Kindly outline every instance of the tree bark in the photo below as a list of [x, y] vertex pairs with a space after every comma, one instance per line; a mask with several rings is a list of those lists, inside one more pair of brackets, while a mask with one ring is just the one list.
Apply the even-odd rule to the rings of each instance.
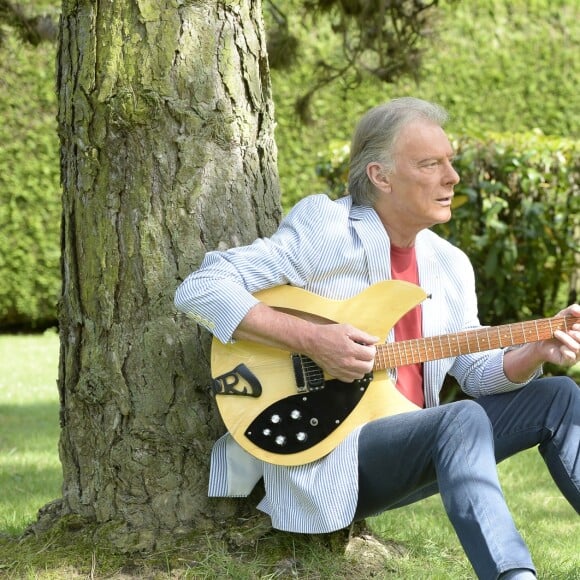
[[59, 311], [61, 345], [59, 379], [61, 410], [60, 454], [64, 475], [63, 494], [57, 516], [76, 514], [99, 525], [108, 539], [121, 551], [152, 550], [194, 529], [211, 529], [249, 509], [249, 503], [206, 499], [210, 448], [224, 429], [204, 386], [209, 384], [209, 335], [174, 312], [173, 295], [177, 284], [199, 264], [206, 251], [245, 243], [274, 231], [281, 214], [273, 132], [273, 108], [260, 1], [123, 0], [64, 0], [57, 67], [63, 198], [62, 235], [62, 296]]

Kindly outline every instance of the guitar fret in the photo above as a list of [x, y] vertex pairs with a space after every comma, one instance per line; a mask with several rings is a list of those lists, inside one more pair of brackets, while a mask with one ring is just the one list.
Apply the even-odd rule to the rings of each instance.
[[431, 360], [435, 353], [434, 352], [434, 345], [433, 340], [431, 337], [429, 341], [425, 341], [425, 357], [429, 360]]
[[567, 330], [573, 317], [563, 318], [558, 317], [532, 321], [515, 323], [443, 335], [386, 343], [378, 346], [375, 365], [375, 369], [393, 368], [476, 352], [480, 352], [488, 350], [537, 341], [552, 337], [555, 330], [562, 329]]
[[395, 368], [397, 363], [396, 360], [395, 354], [396, 354], [395, 348], [395, 344], [393, 343], [389, 343], [388, 346], [389, 357], [390, 365], [388, 365], [392, 368]]
[[440, 350], [441, 357], [445, 351], [446, 352], [443, 347], [443, 343], [440, 335], [438, 338], [439, 342]]
[[380, 345], [377, 349], [377, 357], [381, 366], [386, 366], [385, 358], [384, 353], [385, 349], [385, 345]]
[[382, 356], [381, 362], [382, 364], [381, 368], [387, 368], [393, 366], [392, 359], [390, 352], [390, 346], [387, 342], [378, 347], [381, 352]]
[[490, 345], [490, 338], [488, 333], [487, 330], [482, 331], [482, 333], [484, 340], [484, 346], [482, 346], [482, 350], [484, 350], [489, 349]]
[[510, 335], [513, 344], [518, 344], [525, 340], [525, 332], [526, 326], [522, 323], [518, 323], [510, 326]]
[[396, 368], [397, 364], [396, 357], [396, 344], [394, 343], [389, 343], [389, 359], [391, 362], [391, 368]]
[[406, 350], [406, 363], [409, 364], [413, 362], [413, 341], [409, 341], [409, 349], [411, 356], [411, 360], [409, 360], [408, 352]]
[[394, 364], [393, 365], [395, 368], [400, 365], [400, 358], [397, 361], [397, 355], [400, 357], [400, 355], [398, 350], [396, 347], [396, 343], [393, 344], [392, 359]]

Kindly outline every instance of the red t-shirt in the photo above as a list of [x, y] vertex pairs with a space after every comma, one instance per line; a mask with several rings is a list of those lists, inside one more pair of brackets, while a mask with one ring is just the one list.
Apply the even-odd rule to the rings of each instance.
[[[396, 386], [407, 398], [420, 407], [424, 407], [425, 402], [423, 388], [423, 367], [421, 363], [399, 366], [397, 370], [398, 376]], [[391, 245], [391, 275], [393, 279], [408, 281], [415, 284], [419, 283], [415, 247], [401, 248]], [[419, 305], [406, 314], [396, 323], [394, 328], [396, 341], [418, 338], [422, 337], [422, 311]]]

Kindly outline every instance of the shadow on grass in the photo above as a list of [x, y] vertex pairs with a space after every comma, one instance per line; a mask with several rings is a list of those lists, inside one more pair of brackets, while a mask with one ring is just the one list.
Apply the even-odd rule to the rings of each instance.
[[18, 404], [0, 404], [0, 453], [4, 455], [10, 446], [19, 449], [29, 449], [49, 451], [53, 448], [56, 454], [56, 446], [60, 432], [59, 419], [59, 407], [57, 402], [45, 402]]
[[16, 536], [22, 533], [26, 527], [36, 519], [38, 510], [61, 494], [62, 472], [58, 454], [58, 440], [60, 430], [58, 420], [58, 402], [40, 402], [28, 404], [0, 404], [0, 534]]

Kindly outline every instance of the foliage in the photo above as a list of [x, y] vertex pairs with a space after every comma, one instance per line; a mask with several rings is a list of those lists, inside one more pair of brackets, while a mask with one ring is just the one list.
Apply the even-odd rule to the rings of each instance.
[[[516, 132], [523, 133], [538, 128], [545, 134], [580, 139], [580, 102], [576, 96], [580, 75], [580, 4], [572, 0], [479, 0], [475, 2], [461, 2], [451, 18], [449, 12], [434, 52], [424, 62], [424, 79], [431, 79], [420, 84], [417, 88], [426, 98], [436, 100], [451, 112], [454, 130], [475, 135], [481, 131]], [[412, 89], [406, 82], [403, 90]]]
[[[384, 83], [391, 84], [406, 76], [419, 78], [423, 55], [429, 40], [435, 35], [438, 1], [420, 2], [413, 0], [388, 1], [382, 0], [303, 0], [292, 3], [291, 11], [302, 15], [301, 25], [308, 31], [316, 29], [321, 21], [333, 32], [340, 48], [336, 53], [323, 56], [316, 62], [316, 74], [297, 97], [294, 108], [304, 123], [310, 121], [312, 99], [321, 88], [337, 81], [351, 83], [354, 88], [364, 76], [370, 76]], [[301, 41], [290, 29], [288, 17], [273, 0], [267, 2], [271, 15], [271, 23], [268, 33], [268, 48], [270, 65], [274, 69], [287, 69], [296, 59]], [[302, 36], [302, 42], [309, 42]]]
[[[454, 217], [449, 223], [436, 227], [439, 233], [464, 250], [472, 258], [477, 278], [481, 319], [487, 324], [500, 324], [532, 317], [551, 316], [568, 302], [575, 279], [573, 275], [578, 267], [574, 260], [580, 249], [580, 141], [545, 137], [539, 132], [514, 135], [490, 134], [484, 139], [464, 137], [456, 140], [455, 147], [457, 154], [455, 165], [462, 179], [455, 192], [469, 201], [456, 208]], [[317, 167], [318, 174], [333, 197], [343, 196], [348, 168], [348, 144], [333, 144], [328, 156], [321, 158]]]
[[7, 0], [0, 0], [0, 47], [7, 36], [1, 25], [7, 26], [15, 30], [16, 34], [25, 42], [33, 45], [37, 45], [43, 41], [55, 41], [57, 34], [57, 30], [56, 25], [50, 15], [46, 14], [28, 16], [20, 5], [12, 3]]
[[[438, 7], [437, 36], [430, 39], [434, 44], [422, 54], [422, 80], [400, 80], [388, 86], [372, 75], [364, 75], [355, 90], [346, 78], [318, 91], [310, 102], [311, 125], [303, 125], [295, 115], [296, 96], [315, 83], [319, 75], [318, 62], [339, 63], [343, 45], [327, 19], [317, 18], [315, 26], [302, 27], [302, 12], [298, 9], [306, 0], [287, 0], [273, 3], [284, 8], [289, 30], [297, 39], [297, 58], [293, 67], [271, 71], [278, 126], [276, 134], [283, 206], [288, 209], [300, 198], [323, 187], [314, 173], [319, 151], [326, 151], [330, 143], [347, 140], [358, 117], [370, 106], [395, 96], [413, 95], [440, 102], [452, 113], [451, 132], [476, 136], [492, 131], [527, 133], [538, 127], [546, 134], [580, 138], [580, 99], [576, 98], [580, 74], [580, 5], [572, 0], [474, 0], [470, 2], [440, 2]], [[60, 213], [59, 159], [55, 117], [54, 72], [55, 45], [43, 42], [36, 48], [26, 47], [10, 34], [1, 49], [0, 73], [0, 328], [40, 328], [55, 322], [59, 291]], [[59, 0], [22, 0], [19, 4], [27, 18], [47, 13], [56, 21], [60, 4]], [[274, 25], [272, 12], [264, 10], [270, 30]], [[289, 45], [282, 43], [281, 53], [287, 54]]]
[[479, 287], [479, 304], [485, 323], [495, 324], [539, 316], [551, 316], [570, 301], [574, 292], [578, 265], [574, 262], [580, 248], [580, 141], [547, 138], [538, 133], [511, 136], [492, 135], [484, 142], [465, 138], [458, 147], [457, 167], [462, 179], [457, 191], [468, 196], [470, 202], [457, 209], [455, 219], [439, 228], [442, 235], [465, 250], [472, 259]]
[[438, 102], [448, 109], [452, 117], [449, 127], [454, 133], [477, 136], [489, 131], [526, 133], [538, 128], [545, 134], [580, 139], [580, 100], [576, 94], [580, 79], [580, 4], [573, 0], [474, 0], [452, 4], [443, 2], [438, 9], [440, 20], [433, 43], [423, 56], [421, 80], [402, 79], [392, 85], [386, 85], [368, 75], [353, 91], [347, 82], [340, 82], [318, 92], [312, 104], [312, 124], [305, 127], [294, 114], [294, 102], [297, 90], [312, 83], [313, 67], [318, 60], [335, 58], [340, 51], [337, 41], [322, 21], [307, 33], [302, 33], [297, 23], [298, 15], [289, 13], [290, 26], [306, 37], [301, 39], [299, 57], [295, 68], [283, 71], [274, 70], [272, 74], [278, 124], [277, 134], [279, 165], [284, 207], [289, 208], [300, 198], [315, 191], [318, 186], [313, 166], [319, 151], [326, 151], [329, 143], [349, 139], [358, 117], [371, 106], [397, 96], [411, 95]]
[[3, 330], [25, 326], [40, 328], [54, 324], [60, 287], [59, 272], [60, 240], [59, 236], [60, 206], [58, 140], [56, 132], [53, 66], [54, 45], [44, 44], [34, 49], [9, 36], [2, 49], [2, 70], [0, 100], [0, 244], [0, 325]]

